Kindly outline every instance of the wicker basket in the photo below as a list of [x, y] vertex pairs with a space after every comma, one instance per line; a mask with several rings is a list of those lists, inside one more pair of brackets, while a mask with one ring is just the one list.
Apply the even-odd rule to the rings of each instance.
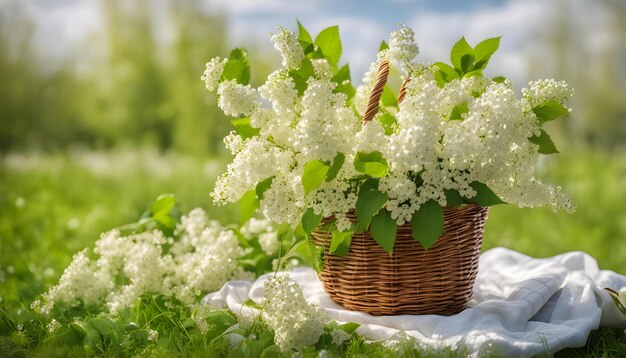
[[[388, 254], [374, 241], [369, 232], [354, 234], [348, 255], [342, 257], [329, 253], [330, 238], [326, 239], [327, 232], [322, 230], [313, 231], [312, 236], [315, 244], [321, 246], [326, 242], [324, 253], [324, 267], [319, 276], [325, 289], [333, 300], [351, 310], [361, 311], [376, 315], [429, 314], [452, 315], [463, 310], [472, 296], [472, 289], [477, 273], [484, 224], [488, 213], [488, 208], [472, 204], [457, 208], [444, 208], [444, 234], [426, 252], [420, 243], [413, 238], [410, 224], [399, 225], [393, 255]], [[355, 222], [357, 218], [352, 214], [350, 218]], [[325, 219], [322, 225], [330, 220]]]
[[[472, 289], [477, 274], [483, 229], [488, 213], [488, 208], [470, 204], [460, 208], [444, 208], [444, 233], [427, 251], [413, 238], [410, 224], [399, 225], [393, 255], [388, 254], [374, 241], [369, 232], [354, 234], [349, 253], [342, 257], [329, 253], [330, 239], [321, 227], [333, 218], [325, 218], [319, 228], [312, 233], [314, 244], [324, 247], [324, 267], [319, 276], [325, 289], [333, 300], [349, 309], [377, 315], [428, 314], [453, 315], [463, 310], [472, 296]], [[387, 63], [383, 62], [379, 68], [378, 78], [370, 97], [364, 121], [372, 120], [378, 109], [378, 103], [389, 72]], [[403, 99], [406, 80], [400, 92], [399, 101]], [[354, 212], [347, 216], [356, 223]]]

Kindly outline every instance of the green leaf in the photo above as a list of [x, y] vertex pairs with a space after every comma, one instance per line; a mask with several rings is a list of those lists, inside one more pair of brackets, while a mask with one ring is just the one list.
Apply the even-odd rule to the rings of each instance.
[[308, 238], [300, 224], [293, 233], [298, 237], [298, 231], [301, 231], [300, 237], [303, 237], [299, 245], [294, 246], [294, 253], [298, 255], [303, 261], [314, 269], [319, 273], [323, 268], [324, 263], [322, 262], [321, 251], [324, 249], [320, 246], [316, 246]]
[[389, 48], [388, 44], [383, 40], [380, 45], [378, 50], [379, 52], [385, 50]]
[[367, 153], [363, 152], [358, 152], [355, 158], [354, 163], [355, 169], [360, 172], [367, 174], [372, 177], [377, 178], [383, 177], [387, 174], [388, 168], [387, 162], [379, 151], [376, 151]]
[[310, 160], [304, 167], [304, 172], [302, 178], [302, 182], [304, 189], [306, 195], [320, 186], [326, 177], [329, 170], [329, 165], [325, 163], [320, 160]]
[[461, 61], [461, 70], [463, 74], [468, 74], [471, 70], [473, 68], [474, 60], [475, 59], [473, 55], [470, 54], [466, 54], [462, 56]]
[[342, 167], [345, 161], [345, 156], [342, 152], [338, 152], [335, 157], [326, 176], [326, 181], [328, 182], [334, 180], [337, 175], [339, 171]]
[[332, 78], [332, 81], [340, 85], [346, 80], [350, 81], [351, 78], [350, 73], [349, 65], [347, 64], [343, 66], [342, 66]]
[[218, 332], [223, 332], [237, 323], [236, 318], [228, 311], [225, 310], [221, 311], [214, 311], [207, 314], [206, 320], [210, 327], [218, 328]]
[[345, 93], [349, 99], [353, 97], [356, 91], [354, 87], [351, 83], [350, 69], [348, 63], [347, 65], [342, 66], [332, 78], [333, 83], [334, 82], [338, 84], [333, 91], [333, 93]]
[[381, 99], [383, 106], [388, 107], [398, 108], [398, 103], [396, 95], [393, 92], [391, 88], [387, 85], [385, 85], [382, 94]]
[[310, 236], [313, 230], [314, 230], [318, 227], [322, 220], [322, 215], [315, 214], [313, 208], [308, 208], [304, 214], [301, 220], [302, 227], [306, 234]]
[[109, 339], [120, 337], [122, 337], [124, 334], [123, 328], [116, 323], [112, 320], [107, 317], [103, 316], [95, 316], [97, 317], [90, 318], [87, 322], [88, 325], [96, 330], [100, 335]]
[[493, 78], [493, 81], [497, 83], [504, 83], [506, 81], [506, 77], [502, 76], [497, 76]]
[[257, 184], [255, 189], [256, 195], [259, 200], [261, 200], [264, 198], [264, 194], [271, 186], [271, 184], [274, 178], [274, 176], [272, 176], [262, 181]]
[[444, 227], [444, 210], [436, 201], [430, 200], [420, 206], [419, 210], [414, 213], [411, 222], [412, 234], [415, 240], [419, 241], [427, 251], [443, 233]]
[[248, 58], [247, 51], [244, 49], [240, 48], [236, 48], [231, 51], [231, 52], [228, 59], [231, 61], [233, 60], [240, 61], [247, 63], [248, 62]]
[[378, 116], [378, 120], [380, 121], [382, 125], [385, 130], [385, 134], [388, 135], [392, 134], [396, 128], [397, 120], [394, 116], [389, 113], [385, 112]]
[[353, 334], [361, 325], [357, 323], [351, 322], [347, 323], [346, 323], [339, 326], [339, 330], [340, 329], [349, 334]]
[[166, 212], [160, 212], [152, 215], [152, 219], [156, 224], [158, 229], [168, 236], [172, 235], [176, 227], [176, 222], [170, 214]]
[[165, 235], [172, 236], [176, 228], [176, 222], [173, 216], [172, 211], [176, 203], [174, 194], [161, 194], [152, 205], [150, 209], [150, 218], [145, 218], [144, 222], [147, 222], [151, 220], [156, 224], [157, 228], [162, 231]]
[[325, 29], [320, 32], [315, 39], [315, 43], [319, 48], [322, 52], [325, 57], [331, 65], [336, 65], [341, 57], [342, 51], [342, 46], [339, 34], [338, 26], [333, 26]]
[[238, 118], [230, 121], [234, 127], [236, 132], [244, 139], [252, 138], [253, 137], [258, 136], [260, 132], [260, 128], [255, 128], [250, 125], [250, 118]]
[[437, 71], [439, 72], [435, 72], [435, 80], [439, 88], [442, 88], [449, 82], [444, 79], [444, 76], [441, 71]]
[[261, 306], [256, 302], [251, 299], [247, 299], [243, 304], [245, 306], [259, 310], [261, 309]]
[[221, 82], [224, 80], [234, 80], [239, 83], [245, 85], [249, 84], [250, 78], [250, 68], [247, 61], [237, 60], [228, 60], [225, 65], [222, 74], [220, 81]]
[[465, 199], [461, 196], [457, 190], [447, 189], [444, 192], [444, 193], [446, 197], [446, 206], [453, 207], [457, 207], [462, 205], [466, 203]]
[[303, 41], [310, 43], [314, 42], [313, 41], [309, 33], [300, 22], [301, 21], [297, 20], [298, 29], [299, 31], [298, 40]]
[[388, 200], [388, 195], [377, 190], [378, 180], [368, 179], [369, 185], [362, 185], [359, 191], [357, 201], [355, 205], [355, 210], [357, 218], [357, 232], [362, 232], [367, 230], [374, 215], [378, 213], [384, 206]]
[[307, 241], [305, 246], [306, 252], [304, 256], [317, 273], [320, 273], [323, 269], [324, 263], [323, 258], [324, 252], [324, 248], [321, 246], [318, 247], [309, 241]]
[[347, 83], [337, 85], [333, 91], [333, 93], [344, 93], [347, 97], [348, 101], [349, 100], [355, 96], [356, 90], [354, 86], [349, 82], [345, 82]]
[[260, 206], [260, 200], [262, 200], [265, 192], [269, 189], [274, 178], [273, 176], [259, 182], [256, 186], [255, 189], [247, 191], [241, 198], [239, 201], [240, 211], [240, 224], [242, 225], [246, 222], [253, 216], [255, 212]]
[[477, 191], [477, 195], [471, 199], [471, 201], [483, 207], [496, 205], [501, 204], [505, 204], [505, 202], [498, 197], [488, 186], [483, 183], [479, 182], [472, 182], [470, 185], [473, 189]]
[[300, 96], [303, 94], [307, 87], [307, 81], [314, 73], [314, 69], [311, 62], [310, 58], [304, 58], [300, 66], [297, 70], [293, 70], [289, 71], [289, 76], [293, 79], [297, 91]]
[[151, 205], [151, 212], [153, 216], [157, 214], [162, 213], [168, 214], [172, 208], [173, 209], [176, 202], [174, 194], [162, 194], [157, 197], [155, 202]]
[[486, 39], [475, 46], [474, 50], [475, 54], [476, 63], [473, 70], [484, 69], [492, 56], [498, 48], [500, 43], [500, 37], [496, 37], [494, 38]]
[[459, 78], [459, 75], [454, 68], [449, 65], [442, 62], [438, 62], [434, 64], [438, 70], [435, 74], [435, 78], [439, 87], [444, 87], [446, 83], [448, 83], [454, 80]]
[[244, 193], [244, 194], [239, 201], [240, 211], [240, 224], [242, 225], [250, 219], [254, 214], [256, 210], [261, 205], [257, 197], [256, 190], [251, 190]]
[[469, 109], [467, 101], [465, 101], [453, 107], [453, 108], [450, 115], [450, 120], [463, 120], [463, 119], [462, 115], [470, 111], [469, 110]]
[[298, 242], [301, 241], [306, 240], [310, 233], [306, 233], [303, 227], [301, 222], [300, 224], [296, 226], [297, 227], [293, 230], [294, 232], [294, 236], [296, 240], [294, 241]]
[[331, 254], [332, 253], [339, 256], [346, 256], [349, 251], [352, 238], [354, 232], [350, 231], [343, 232], [336, 230], [338, 229], [333, 229], [332, 234], [331, 242], [329, 250]]
[[545, 130], [541, 129], [541, 134], [538, 136], [533, 136], [529, 138], [530, 142], [539, 146], [538, 152], [541, 154], [552, 154], [559, 153], [556, 147], [551, 138]]
[[569, 112], [565, 106], [561, 103], [555, 99], [551, 99], [540, 105], [532, 109], [541, 124], [558, 118], [562, 116], [568, 116]]
[[466, 73], [465, 73], [464, 77], [470, 77], [475, 76], [479, 77], [483, 76], [482, 69], [477, 69], [479, 70], [472, 70]]
[[[457, 72], [464, 73], [463, 68], [463, 58], [468, 55], [472, 57], [472, 61], [474, 57], [474, 51], [470, 45], [467, 42], [463, 36], [453, 47], [451, 51], [450, 58], [452, 64], [457, 71]], [[467, 59], [467, 56], [465, 61], [469, 61]]]
[[609, 294], [620, 312], [625, 315], [626, 315], [626, 291], [621, 292], [621, 293], [614, 290], [610, 288], [605, 288], [605, 289]]
[[391, 218], [391, 214], [386, 210], [382, 210], [372, 218], [370, 232], [375, 241], [386, 251], [391, 255], [393, 252], [393, 248], [395, 243], [397, 230], [397, 222]]

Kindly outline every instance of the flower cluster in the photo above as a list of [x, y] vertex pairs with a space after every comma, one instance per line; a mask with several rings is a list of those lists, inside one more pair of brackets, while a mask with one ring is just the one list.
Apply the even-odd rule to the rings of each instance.
[[[265, 292], [262, 305], [263, 309], [263, 317], [265, 321], [275, 334], [275, 342], [283, 352], [298, 351], [307, 346], [315, 344], [324, 332], [324, 326], [327, 320], [324, 311], [316, 305], [307, 302], [298, 283], [286, 276], [276, 276], [266, 279], [265, 284]], [[344, 337], [337, 337], [338, 341]]]
[[391, 33], [390, 37], [388, 53], [389, 59], [396, 62], [405, 63], [412, 63], [419, 52], [419, 49], [414, 40], [415, 33], [412, 29], [403, 25], [400, 25], [400, 29]]
[[248, 116], [254, 112], [258, 105], [256, 98], [256, 91], [249, 85], [245, 86], [240, 84], [233, 80], [228, 80], [221, 83], [216, 91], [219, 95], [218, 107], [227, 115], [234, 116], [238, 116], [242, 114]]
[[43, 304], [36, 302], [34, 306], [41, 305], [41, 312], [48, 312], [59, 302], [74, 304], [81, 302], [88, 305], [105, 304], [111, 312], [117, 312], [133, 304], [138, 297], [144, 294], [158, 293], [175, 297], [179, 300], [189, 303], [202, 293], [217, 290], [227, 281], [233, 279], [252, 279], [252, 274], [243, 271], [236, 260], [246, 254], [246, 250], [241, 248], [234, 232], [226, 229], [214, 221], [209, 221], [202, 209], [195, 209], [183, 217], [177, 229], [178, 241], [164, 236], [161, 231], [152, 231], [125, 236], [116, 230], [104, 233], [96, 243], [94, 253], [98, 256], [95, 260], [89, 258], [87, 249], [76, 254], [71, 264], [66, 268], [57, 285], [52, 287], [43, 297]]
[[216, 57], [206, 64], [206, 68], [201, 78], [205, 83], [206, 88], [211, 91], [216, 90], [223, 71], [225, 65], [228, 59], [221, 59], [220, 57]]
[[304, 57], [304, 53], [302, 48], [299, 43], [297, 38], [294, 33], [283, 28], [280, 28], [280, 32], [277, 34], [272, 34], [271, 39], [274, 43], [274, 47], [279, 51], [280, 51], [283, 59], [281, 64], [290, 69], [295, 69], [299, 67]]
[[[450, 202], [450, 193], [456, 193], [464, 203], [474, 202], [481, 193], [478, 184], [485, 186], [501, 200], [523, 207], [549, 206], [555, 210], [573, 210], [573, 205], [558, 187], [549, 186], [534, 176], [533, 169], [545, 152], [545, 132], [541, 128], [544, 119], [540, 107], [548, 104], [568, 110], [564, 103], [573, 93], [563, 81], [545, 80], [532, 82], [518, 96], [510, 80], [496, 80], [482, 76], [482, 70], [499, 43], [498, 38], [485, 41], [480, 51], [465, 57], [465, 67], [453, 68], [448, 65], [419, 63], [415, 59], [419, 51], [410, 28], [402, 26], [391, 37], [388, 48], [382, 50], [364, 77], [362, 85], [355, 89], [337, 64], [327, 43], [309, 44], [284, 28], [271, 39], [283, 56], [283, 68], [272, 73], [257, 91], [265, 101], [258, 101], [254, 89], [232, 80], [222, 82], [217, 90], [220, 106], [226, 114], [249, 117], [249, 125], [256, 133], [234, 131], [224, 140], [235, 157], [225, 173], [219, 177], [212, 195], [216, 205], [238, 201], [263, 181], [271, 180], [270, 188], [256, 195], [258, 211], [274, 222], [298, 225], [304, 213], [311, 208], [316, 215], [336, 218], [336, 227], [341, 231], [349, 231], [353, 225], [345, 216], [356, 208], [360, 189], [366, 180], [375, 180], [377, 190], [386, 196], [385, 209], [398, 226], [408, 222], [425, 203], [433, 201], [443, 207], [457, 204]], [[362, 122], [361, 115], [376, 79], [378, 67], [384, 61], [401, 64], [409, 78], [404, 99], [398, 104], [386, 102], [372, 121]], [[375, 163], [357, 164], [362, 156], [375, 159]], [[376, 165], [381, 172], [370, 172], [367, 165]], [[206, 67], [215, 67], [220, 60], [213, 59]]]
[[280, 243], [278, 239], [278, 233], [271, 224], [270, 220], [253, 218], [240, 228], [240, 232], [249, 240], [254, 237], [258, 237], [258, 241], [263, 251], [269, 256], [276, 254], [279, 248]]
[[522, 95], [534, 106], [540, 105], [548, 101], [553, 99], [561, 103], [566, 103], [569, 97], [574, 96], [574, 90], [569, 88], [565, 81], [557, 81], [553, 79], [543, 79], [545, 80], [532, 81], [529, 83], [529, 87], [522, 89]]

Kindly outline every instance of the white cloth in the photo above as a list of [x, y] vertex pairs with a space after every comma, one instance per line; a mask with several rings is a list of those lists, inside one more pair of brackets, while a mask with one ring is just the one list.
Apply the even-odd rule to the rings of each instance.
[[[583, 252], [572, 252], [545, 259], [536, 259], [505, 248], [496, 248], [483, 253], [480, 258], [479, 271], [474, 288], [474, 297], [467, 309], [455, 316], [421, 315], [377, 316], [348, 310], [331, 300], [312, 269], [302, 268], [293, 270], [288, 274], [299, 283], [307, 300], [324, 308], [330, 318], [341, 322], [355, 322], [361, 324], [358, 333], [371, 340], [399, 339], [403, 331], [425, 345], [436, 349], [448, 346], [459, 349], [465, 349], [474, 357], [487, 350], [509, 356], [530, 356], [542, 353], [553, 353], [565, 348], [584, 346], [590, 331], [599, 327], [626, 327], [626, 316], [620, 313], [603, 287], [610, 287], [617, 290], [626, 288], [626, 277], [611, 271], [599, 270], [596, 260]], [[254, 282], [242, 281], [229, 281], [220, 291], [207, 295], [203, 301], [216, 307], [227, 307], [237, 314], [257, 314], [256, 310], [243, 305], [246, 300], [261, 302], [264, 291], [264, 275]]]

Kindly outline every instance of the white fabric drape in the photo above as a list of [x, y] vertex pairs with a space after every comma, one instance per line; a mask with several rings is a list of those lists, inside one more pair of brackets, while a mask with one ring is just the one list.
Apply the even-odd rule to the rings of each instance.
[[[507, 356], [530, 356], [542, 353], [553, 353], [565, 348], [584, 346], [590, 331], [599, 327], [626, 327], [626, 316], [620, 313], [603, 287], [609, 287], [618, 290], [626, 288], [626, 277], [611, 271], [599, 270], [596, 260], [583, 252], [572, 252], [545, 259], [536, 259], [505, 248], [496, 248], [485, 252], [480, 257], [479, 272], [474, 288], [474, 297], [467, 309], [456, 315], [448, 317], [431, 315], [372, 316], [368, 314], [347, 310], [330, 299], [313, 270], [309, 268], [300, 268], [290, 271], [289, 276], [300, 284], [307, 300], [319, 305], [327, 311], [329, 318], [342, 322], [356, 322], [361, 324], [358, 333], [371, 340], [383, 340], [396, 339], [402, 336], [402, 331], [430, 347], [439, 348], [447, 346], [467, 350], [474, 357], [486, 350], [494, 351]], [[204, 301], [216, 307], [227, 307], [237, 314], [257, 314], [256, 310], [243, 305], [248, 298], [261, 303], [264, 291], [263, 283], [267, 276], [263, 276], [254, 282], [242, 281], [230, 281], [220, 290], [205, 297]]]

